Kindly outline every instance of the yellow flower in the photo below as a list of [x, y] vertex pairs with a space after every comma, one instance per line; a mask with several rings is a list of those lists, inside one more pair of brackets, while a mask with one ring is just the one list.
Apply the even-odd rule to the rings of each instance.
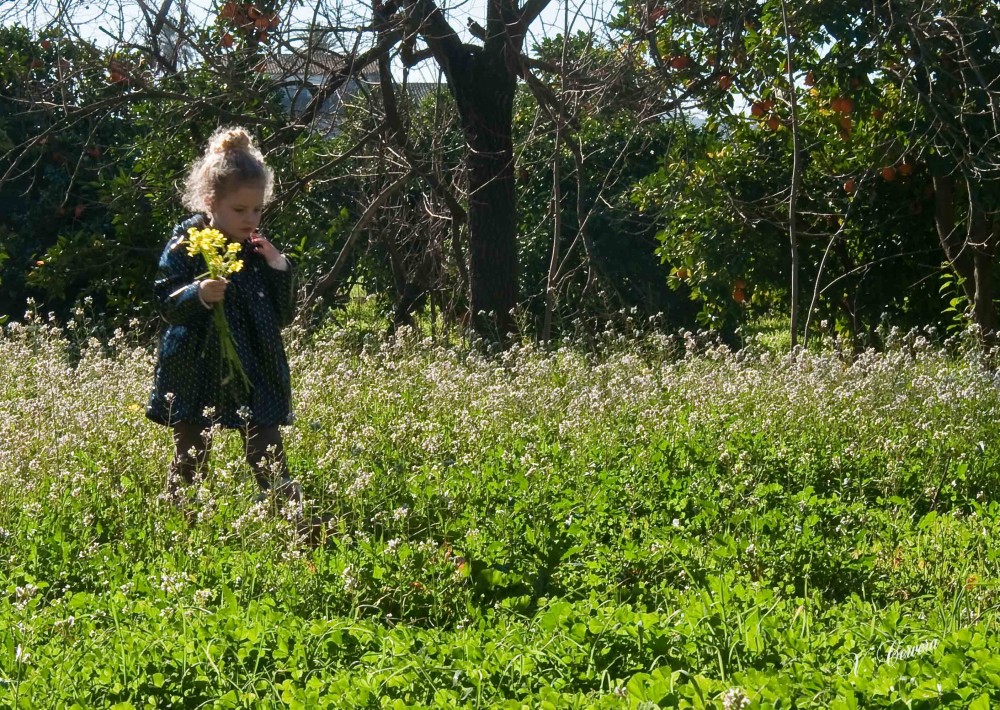
[[208, 269], [208, 276], [213, 279], [221, 278], [241, 270], [243, 265], [242, 260], [236, 258], [242, 246], [236, 242], [229, 242], [219, 230], [211, 228], [199, 229], [193, 227], [188, 229], [187, 253], [192, 256], [202, 255]]

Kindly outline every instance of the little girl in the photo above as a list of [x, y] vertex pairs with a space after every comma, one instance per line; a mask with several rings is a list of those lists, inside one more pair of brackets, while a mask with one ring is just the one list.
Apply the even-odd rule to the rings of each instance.
[[[289, 369], [279, 330], [290, 323], [293, 315], [293, 276], [290, 262], [275, 246], [257, 232], [263, 207], [271, 196], [273, 177], [247, 131], [241, 128], [221, 128], [212, 135], [206, 153], [193, 164], [186, 180], [183, 203], [197, 213], [175, 227], [161, 257], [153, 288], [156, 307], [167, 324], [160, 339], [154, 385], [147, 409], [148, 419], [172, 427], [175, 450], [168, 477], [168, 491], [176, 493], [181, 482], [190, 484], [203, 469], [210, 450], [209, 428], [215, 423], [240, 430], [248, 462], [263, 493], [273, 488], [290, 500], [300, 501], [299, 487], [289, 476], [278, 426], [292, 423]], [[187, 253], [188, 229], [210, 227], [221, 231], [230, 242], [239, 242], [243, 269], [225, 279], [198, 279], [207, 270], [202, 256]], [[212, 308], [223, 308], [240, 362], [251, 385], [248, 392], [238, 383], [223, 384], [219, 334], [213, 323]]]

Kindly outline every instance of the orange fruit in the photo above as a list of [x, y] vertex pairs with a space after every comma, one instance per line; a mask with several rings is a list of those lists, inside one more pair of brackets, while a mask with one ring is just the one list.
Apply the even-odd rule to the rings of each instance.
[[888, 166], [881, 169], [881, 175], [885, 181], [890, 182], [896, 179], [896, 170], [893, 166]]
[[856, 188], [856, 184], [853, 178], [848, 178], [843, 184], [843, 188], [846, 192], [850, 194], [854, 192]]
[[854, 104], [852, 100], [845, 97], [839, 96], [831, 100], [830, 107], [833, 111], [841, 113], [849, 114], [853, 112], [854, 108]]

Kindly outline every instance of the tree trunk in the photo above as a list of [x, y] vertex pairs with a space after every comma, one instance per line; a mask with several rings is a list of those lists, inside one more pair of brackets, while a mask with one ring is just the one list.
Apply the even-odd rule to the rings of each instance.
[[551, 201], [553, 213], [553, 240], [548, 273], [546, 281], [545, 309], [541, 341], [548, 343], [551, 339], [552, 323], [555, 307], [556, 285], [556, 279], [558, 271], [562, 226], [561, 214], [562, 208], [562, 198], [560, 182], [561, 176], [559, 167], [561, 136], [561, 127], [557, 124], [555, 128], [555, 137], [552, 162], [553, 176], [553, 196]]
[[518, 298], [517, 231], [517, 211], [513, 163], [512, 121], [516, 77], [502, 57], [484, 52], [468, 59], [465, 71], [453, 71], [453, 89], [468, 147], [469, 228], [471, 307], [474, 329], [478, 335], [489, 341], [506, 342], [517, 332], [513, 314]]
[[791, 124], [793, 148], [793, 159], [788, 211], [788, 228], [790, 244], [791, 298], [789, 323], [790, 343], [792, 350], [797, 346], [799, 314], [799, 262], [797, 212], [797, 203], [802, 181], [802, 165], [800, 128], [797, 113], [797, 99], [793, 73], [794, 69], [792, 39], [788, 21], [786, 3], [782, 0], [781, 7], [785, 36], [786, 68], [791, 116]]
[[974, 304], [976, 299], [975, 278], [972, 254], [965, 248], [965, 240], [959, 232], [955, 212], [955, 190], [954, 177], [948, 176], [933, 176], [935, 204], [935, 223], [941, 245], [950, 264], [957, 274], [963, 281], [962, 285], [963, 291], [970, 304]]
[[996, 230], [990, 228], [985, 211], [974, 193], [968, 197], [968, 225], [967, 236], [961, 228], [956, 217], [956, 200], [955, 181], [952, 176], [935, 176], [933, 180], [935, 191], [935, 221], [941, 244], [949, 263], [962, 280], [963, 292], [971, 305], [973, 322], [979, 326], [981, 335], [986, 343], [992, 343], [996, 334], [996, 315], [993, 299], [992, 273], [997, 244]]
[[972, 198], [970, 202], [970, 220], [971, 224], [970, 237], [972, 242], [975, 280], [974, 320], [979, 327], [984, 342], [991, 345], [995, 339], [996, 317], [993, 301], [992, 274], [995, 251], [991, 231], [982, 207]]

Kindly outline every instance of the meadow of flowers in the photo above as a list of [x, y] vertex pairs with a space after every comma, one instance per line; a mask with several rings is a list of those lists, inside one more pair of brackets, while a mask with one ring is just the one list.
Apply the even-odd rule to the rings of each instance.
[[[896, 334], [883, 352], [775, 352], [757, 344], [737, 353], [690, 335], [607, 334], [596, 343], [484, 353], [407, 334], [388, 342], [331, 330], [309, 339], [289, 332], [297, 422], [285, 432], [290, 467], [304, 487], [306, 511], [259, 502], [235, 433], [217, 433], [210, 472], [180, 508], [162, 492], [171, 448], [168, 431], [143, 418], [154, 355], [122, 332], [100, 343], [77, 327], [36, 318], [1, 329], [0, 367], [0, 707], [202, 708], [439, 707], [987, 708], [1000, 701], [1000, 631], [997, 624], [1000, 511], [1000, 379], [957, 343], [938, 346], [922, 333]], [[325, 515], [323, 526], [304, 530], [302, 519]]]

